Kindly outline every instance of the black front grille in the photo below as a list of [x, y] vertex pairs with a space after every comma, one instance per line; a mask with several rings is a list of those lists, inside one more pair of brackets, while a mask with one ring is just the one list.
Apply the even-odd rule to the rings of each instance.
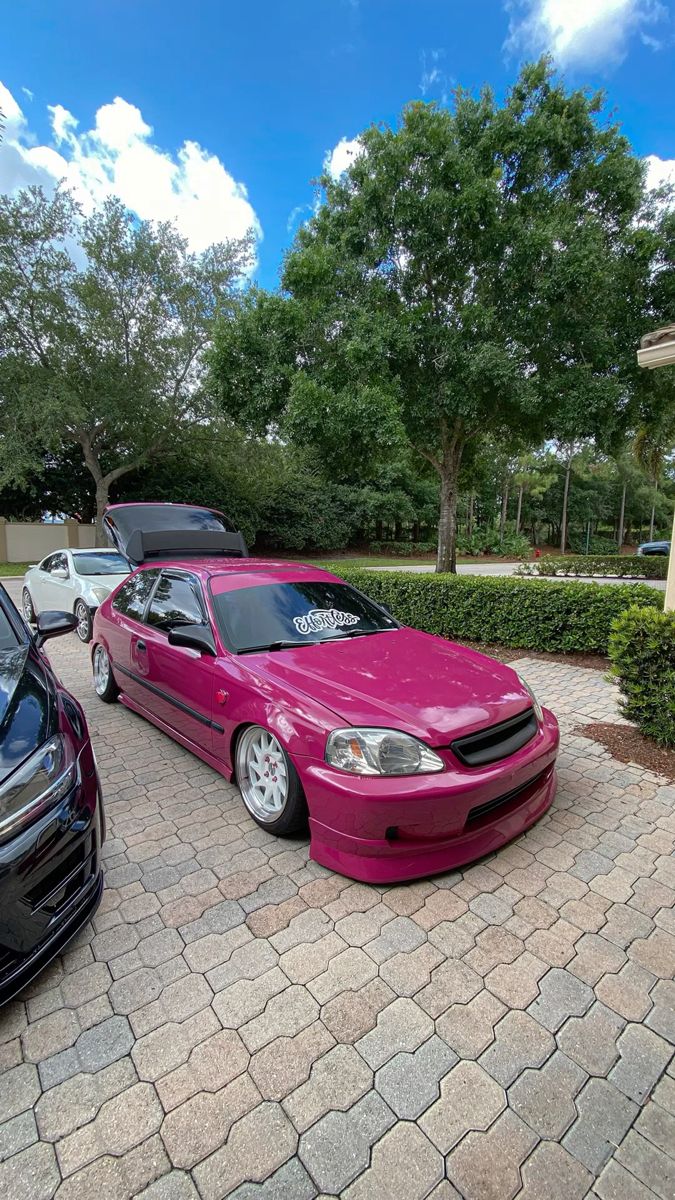
[[450, 748], [463, 765], [471, 767], [480, 767], [505, 758], [514, 753], [528, 743], [536, 734], [538, 727], [537, 720], [533, 709], [529, 708], [517, 716], [451, 742]]
[[466, 824], [470, 825], [495, 810], [502, 807], [516, 799], [525, 792], [529, 790], [542, 781], [549, 769], [545, 770], [526, 782], [494, 799], [470, 810]]

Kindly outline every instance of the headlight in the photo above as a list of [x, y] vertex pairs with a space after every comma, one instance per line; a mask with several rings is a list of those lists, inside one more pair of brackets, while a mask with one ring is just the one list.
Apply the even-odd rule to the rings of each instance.
[[535, 694], [530, 686], [522, 676], [518, 675], [520, 682], [529, 694], [531, 699], [534, 712], [538, 722], [541, 723], [543, 720], [543, 712], [540, 704]]
[[92, 592], [99, 604], [103, 603], [108, 597], [110, 593], [108, 588], [102, 587], [92, 587]]
[[329, 736], [326, 748], [326, 761], [331, 765], [345, 771], [362, 775], [400, 776], [442, 771], [445, 765], [442, 759], [432, 750], [419, 740], [401, 731], [376, 728], [347, 728], [334, 731]]
[[59, 802], [75, 783], [77, 776], [77, 763], [66, 760], [66, 749], [62, 738], [58, 735], [50, 739], [13, 772], [0, 790], [0, 840], [15, 833], [46, 810]]

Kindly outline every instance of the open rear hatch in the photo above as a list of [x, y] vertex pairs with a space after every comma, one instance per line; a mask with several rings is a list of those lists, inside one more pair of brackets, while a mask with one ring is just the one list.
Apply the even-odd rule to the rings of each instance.
[[248, 551], [243, 537], [219, 510], [197, 506], [168, 503], [123, 503], [106, 507], [103, 519], [103, 527], [111, 543], [135, 566], [145, 562], [188, 556], [215, 556], [248, 557]]

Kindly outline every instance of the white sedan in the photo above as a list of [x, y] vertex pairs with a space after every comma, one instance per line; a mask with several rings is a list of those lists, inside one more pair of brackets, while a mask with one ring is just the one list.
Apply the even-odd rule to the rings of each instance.
[[91, 640], [93, 616], [98, 607], [116, 587], [126, 579], [130, 572], [129, 562], [119, 553], [108, 548], [87, 550], [63, 550], [50, 553], [39, 565], [31, 566], [24, 576], [22, 603], [24, 617], [30, 623], [34, 622], [38, 613], [45, 610], [63, 610], [74, 613], [77, 618], [77, 636], [85, 643]]

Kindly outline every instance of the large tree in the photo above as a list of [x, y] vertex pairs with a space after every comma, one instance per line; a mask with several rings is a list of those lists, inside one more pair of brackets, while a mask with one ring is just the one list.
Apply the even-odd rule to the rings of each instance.
[[[575, 413], [575, 436], [590, 436], [621, 411], [626, 390], [617, 378], [620, 298], [617, 281], [630, 277], [624, 262], [634, 254], [634, 227], [643, 197], [643, 169], [616, 126], [602, 116], [602, 97], [565, 89], [546, 61], [525, 67], [502, 105], [488, 88], [477, 97], [458, 90], [452, 110], [415, 102], [406, 108], [397, 128], [372, 127], [360, 137], [361, 151], [340, 179], [322, 178], [323, 204], [299, 233], [284, 266], [282, 295], [265, 300], [265, 317], [286, 332], [268, 342], [283, 368], [263, 372], [273, 387], [251, 378], [245, 401], [232, 385], [239, 361], [236, 324], [222, 337], [213, 360], [225, 407], [240, 418], [254, 407], [296, 439], [312, 444], [338, 466], [403, 440], [432, 466], [441, 483], [437, 570], [454, 570], [459, 469], [467, 446], [483, 433], [529, 441], [540, 433], [564, 436]], [[250, 343], [259, 300], [245, 313]], [[635, 267], [646, 272], [647, 251]], [[284, 296], [290, 311], [281, 319]]]
[[47, 453], [68, 453], [75, 447], [89, 473], [99, 527], [112, 483], [179, 441], [183, 422], [204, 419], [208, 414], [208, 397], [202, 385], [203, 359], [215, 317], [230, 313], [237, 284], [250, 262], [250, 239], [215, 245], [199, 255], [192, 253], [173, 225], [139, 222], [114, 198], [85, 219], [67, 191], [59, 190], [50, 198], [36, 187], [0, 200], [0, 484], [22, 485]]

